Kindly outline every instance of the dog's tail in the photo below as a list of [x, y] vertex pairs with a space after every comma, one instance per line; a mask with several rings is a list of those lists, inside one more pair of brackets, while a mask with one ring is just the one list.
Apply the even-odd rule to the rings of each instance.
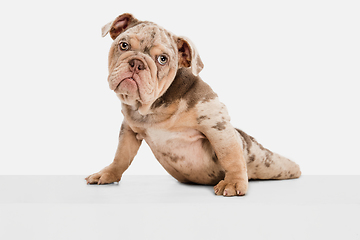
[[265, 148], [260, 144], [252, 137], [240, 130], [236, 129], [239, 133], [243, 143], [243, 150], [245, 159], [247, 164], [248, 178], [251, 179], [287, 179], [296, 178], [300, 177], [301, 173], [299, 165], [288, 159]]

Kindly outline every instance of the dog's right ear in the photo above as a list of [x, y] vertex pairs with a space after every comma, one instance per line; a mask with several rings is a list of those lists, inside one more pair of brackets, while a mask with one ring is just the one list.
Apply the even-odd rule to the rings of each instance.
[[132, 14], [126, 13], [119, 16], [113, 21], [107, 24], [103, 27], [102, 28], [102, 37], [105, 37], [109, 32], [112, 39], [115, 40], [117, 36], [121, 34], [123, 32], [128, 28], [132, 26], [139, 21], [135, 18], [134, 18]]

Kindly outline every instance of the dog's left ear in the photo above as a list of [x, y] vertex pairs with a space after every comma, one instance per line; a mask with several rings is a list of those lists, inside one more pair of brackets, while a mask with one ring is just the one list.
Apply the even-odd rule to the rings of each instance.
[[179, 37], [176, 39], [177, 43], [178, 50], [179, 56], [179, 67], [191, 67], [192, 71], [192, 72], [196, 77], [199, 73], [203, 69], [204, 65], [194, 45], [190, 40], [184, 37]]
[[110, 31], [110, 35], [113, 40], [115, 40], [117, 36], [133, 25], [139, 21], [135, 18], [134, 18], [132, 14], [126, 13], [119, 16], [114, 20], [102, 27], [102, 37], [105, 37]]

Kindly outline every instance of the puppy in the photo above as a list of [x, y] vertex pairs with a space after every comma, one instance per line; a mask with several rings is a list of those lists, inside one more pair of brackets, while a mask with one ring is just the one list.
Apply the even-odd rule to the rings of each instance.
[[138, 20], [128, 13], [121, 15], [103, 27], [102, 32], [103, 37], [109, 33], [114, 41], [109, 51], [109, 72], [108, 81], [110, 89], [114, 91], [121, 101], [124, 118], [119, 135], [119, 143], [114, 160], [111, 164], [100, 171], [86, 178], [88, 184], [105, 184], [120, 181], [123, 173], [131, 164], [143, 140], [148, 144], [156, 158], [169, 174], [179, 181], [185, 183], [189, 182], [214, 186], [215, 195], [234, 196], [245, 195], [248, 189], [248, 179], [283, 179], [298, 178], [301, 174], [299, 166], [295, 163], [265, 148], [253, 138], [230, 124], [230, 118], [224, 104], [220, 102], [217, 95], [198, 75], [204, 66], [194, 45], [187, 39], [183, 37], [178, 37], [152, 22]]

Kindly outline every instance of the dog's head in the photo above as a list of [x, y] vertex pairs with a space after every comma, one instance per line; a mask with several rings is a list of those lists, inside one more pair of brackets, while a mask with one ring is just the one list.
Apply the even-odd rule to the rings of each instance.
[[102, 34], [104, 38], [109, 32], [111, 37], [114, 41], [109, 52], [109, 74], [108, 81], [111, 90], [114, 90], [117, 95], [124, 104], [132, 106], [143, 115], [147, 114], [151, 106], [158, 98], [164, 94], [174, 79], [179, 68], [191, 68], [193, 74], [196, 75], [202, 70], [203, 64], [193, 44], [187, 39], [183, 37], [178, 37], [155, 24], [151, 22], [143, 21], [139, 21], [130, 14], [125, 13], [119, 16], [113, 21], [109, 23], [102, 28]]

